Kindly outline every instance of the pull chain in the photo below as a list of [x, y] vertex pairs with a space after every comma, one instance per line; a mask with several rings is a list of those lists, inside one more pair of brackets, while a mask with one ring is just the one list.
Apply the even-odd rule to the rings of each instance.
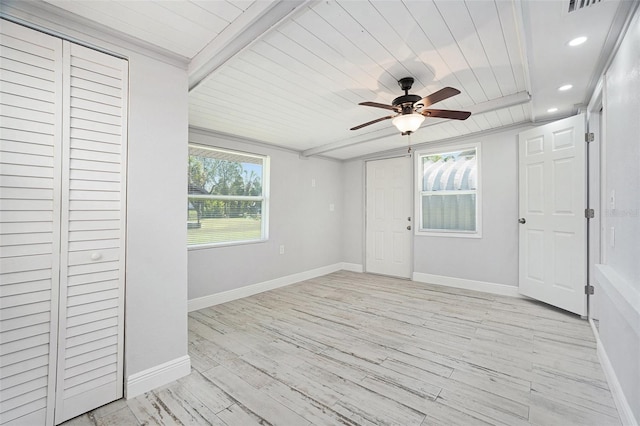
[[410, 133], [406, 136], [408, 136], [408, 153], [410, 157], [412, 152], [411, 143], [411, 133]]

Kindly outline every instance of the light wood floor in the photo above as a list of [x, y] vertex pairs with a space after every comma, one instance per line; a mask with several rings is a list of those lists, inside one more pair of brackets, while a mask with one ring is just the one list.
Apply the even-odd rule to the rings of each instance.
[[340, 272], [189, 314], [189, 349], [193, 370], [191, 375], [167, 386], [128, 401], [121, 400], [70, 421], [67, 425], [172, 425], [176, 424], [229, 425], [382, 425], [473, 425], [477, 424], [538, 425], [620, 425], [620, 421], [598, 360], [593, 335], [586, 321], [540, 303], [365, 274]]

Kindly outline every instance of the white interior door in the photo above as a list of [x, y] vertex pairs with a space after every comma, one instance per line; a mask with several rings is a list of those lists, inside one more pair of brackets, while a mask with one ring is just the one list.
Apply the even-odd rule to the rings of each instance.
[[127, 61], [65, 41], [63, 45], [63, 69], [65, 93], [64, 100], [63, 148], [60, 315], [55, 424], [60, 423], [123, 396], [125, 225], [127, 81], [128, 66]]
[[584, 289], [586, 282], [586, 234], [587, 220], [584, 213], [586, 206], [586, 165], [584, 131], [584, 115], [578, 115], [520, 133], [519, 138], [519, 209], [520, 219], [519, 242], [519, 289], [520, 293], [580, 315], [586, 315], [586, 299]]
[[55, 368], [58, 315], [60, 225], [60, 174], [62, 77], [61, 73], [62, 41], [46, 35], [3, 20], [1, 24], [0, 49], [0, 222], [0, 424], [49, 425], [53, 423]]
[[366, 272], [406, 278], [410, 278], [412, 270], [411, 266], [412, 226], [412, 160], [408, 157], [401, 157], [391, 159], [370, 161], [366, 163]]
[[50, 425], [58, 423], [121, 397], [123, 392], [123, 364], [126, 134], [127, 104], [127, 62], [3, 20], [0, 29], [0, 306], [0, 424]]

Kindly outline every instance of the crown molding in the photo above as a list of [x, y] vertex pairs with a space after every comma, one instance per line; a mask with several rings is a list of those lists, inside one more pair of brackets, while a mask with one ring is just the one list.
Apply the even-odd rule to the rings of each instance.
[[42, 1], [1, 0], [0, 5], [0, 17], [18, 24], [32, 28], [38, 31], [116, 56], [126, 58], [132, 52], [176, 66], [183, 69], [188, 67], [189, 59], [165, 49], [112, 29], [104, 25], [81, 17], [65, 10]]

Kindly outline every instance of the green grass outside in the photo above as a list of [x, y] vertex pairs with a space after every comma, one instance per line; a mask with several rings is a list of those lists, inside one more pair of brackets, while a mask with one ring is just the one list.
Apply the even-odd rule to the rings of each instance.
[[202, 227], [198, 228], [188, 229], [188, 245], [230, 242], [235, 241], [258, 240], [261, 236], [261, 220], [250, 218], [207, 218], [200, 221]]

